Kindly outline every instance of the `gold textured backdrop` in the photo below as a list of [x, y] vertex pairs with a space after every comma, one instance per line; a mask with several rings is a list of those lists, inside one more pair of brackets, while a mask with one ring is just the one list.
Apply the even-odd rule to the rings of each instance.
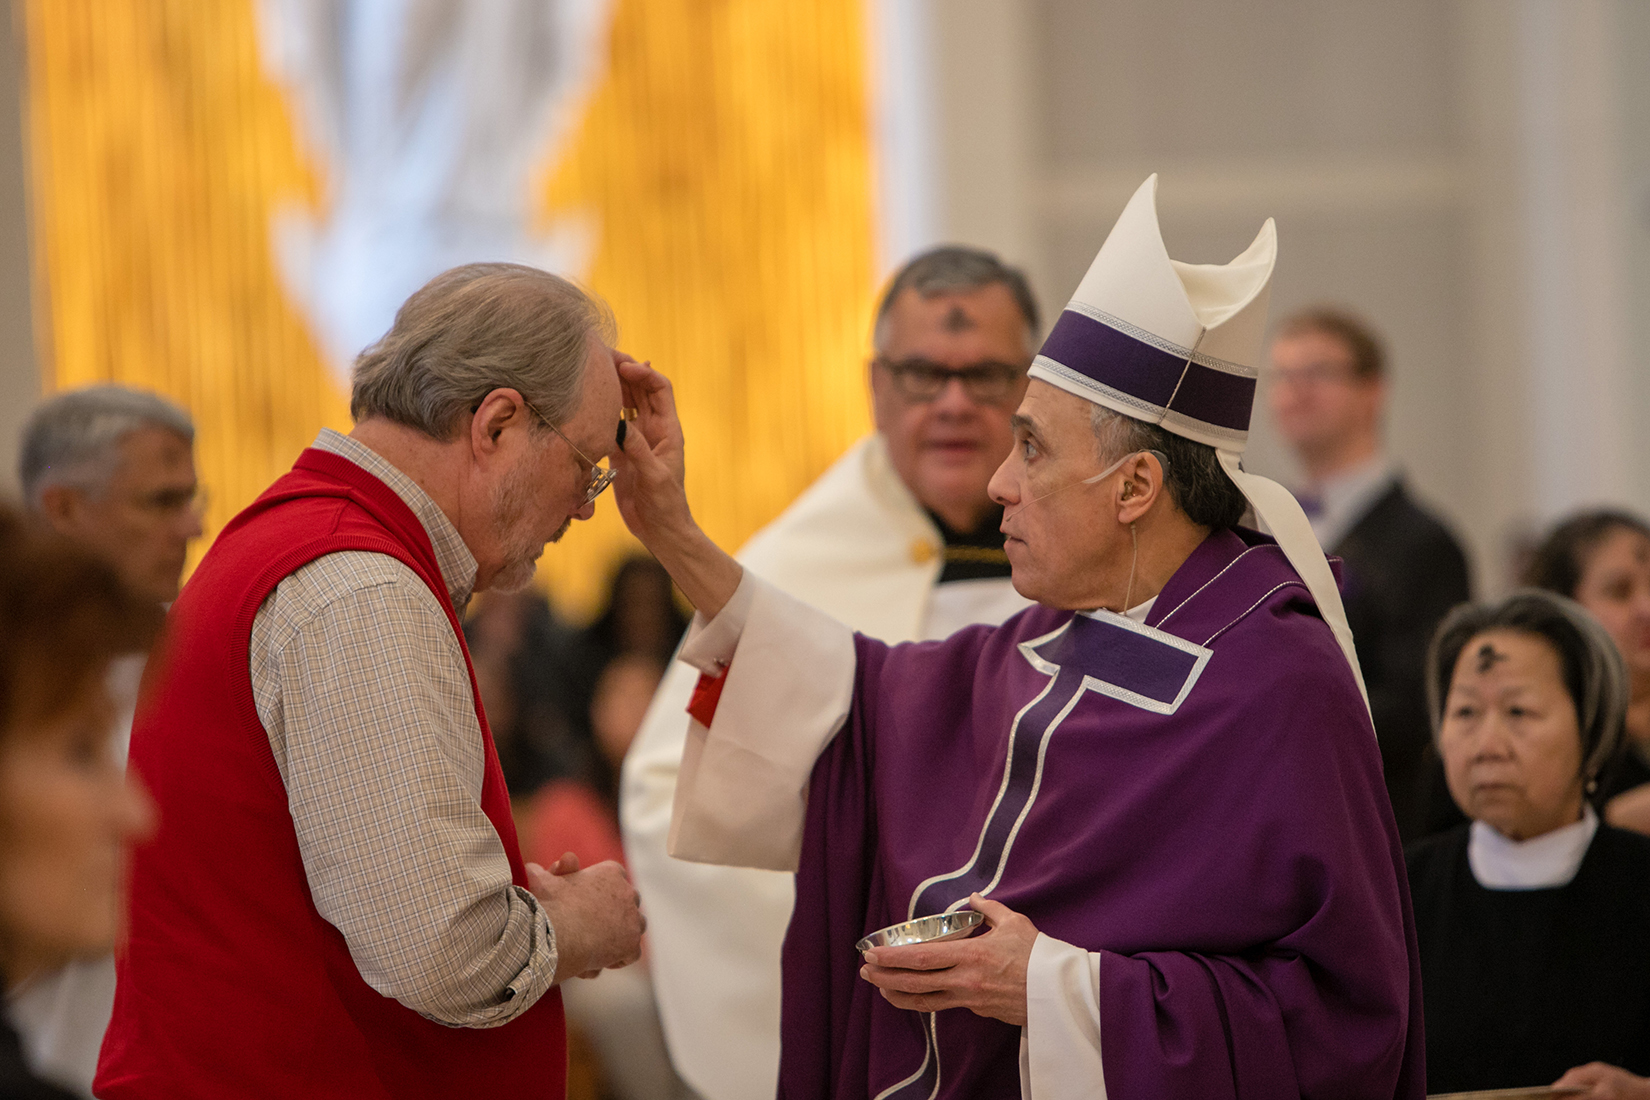
[[[595, 262], [585, 281], [615, 307], [623, 345], [675, 379], [689, 441], [690, 499], [709, 533], [731, 548], [772, 517], [868, 426], [863, 368], [873, 275], [870, 135], [862, 0], [615, 0], [608, 61], [568, 156], [543, 171], [543, 212], [570, 210], [591, 217], [598, 230]], [[322, 426], [348, 428], [347, 401], [327, 372], [305, 320], [281, 290], [269, 242], [269, 215], [284, 204], [325, 202], [325, 166], [308, 163], [280, 89], [260, 68], [252, 0], [24, 0], [38, 297], [47, 385], [59, 389], [105, 380], [152, 388], [181, 402], [198, 419], [200, 474], [212, 493], [208, 536], [282, 472]], [[613, 559], [631, 545], [608, 501], [545, 556], [541, 574], [565, 610], [588, 614]]]

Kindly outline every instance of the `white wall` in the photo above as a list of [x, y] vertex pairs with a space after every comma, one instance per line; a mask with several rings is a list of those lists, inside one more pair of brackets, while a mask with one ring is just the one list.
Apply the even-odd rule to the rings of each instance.
[[[1387, 337], [1394, 373], [1389, 442], [1417, 488], [1467, 539], [1486, 590], [1505, 583], [1511, 537], [1581, 504], [1610, 499], [1650, 512], [1650, 437], [1638, 427], [1650, 410], [1650, 379], [1641, 354], [1650, 332], [1650, 69], [1650, 6], [1634, 0], [1285, 0], [927, 0], [930, 85], [938, 127], [933, 184], [934, 236], [991, 245], [1029, 266], [1049, 313], [1062, 306], [1129, 194], [1150, 171], [1161, 172], [1160, 209], [1170, 253], [1186, 261], [1223, 262], [1245, 246], [1266, 215], [1278, 218], [1281, 254], [1272, 298], [1275, 318], [1312, 301], [1341, 301], [1370, 317]], [[1249, 453], [1251, 468], [1288, 480], [1295, 470], [1259, 408]]]

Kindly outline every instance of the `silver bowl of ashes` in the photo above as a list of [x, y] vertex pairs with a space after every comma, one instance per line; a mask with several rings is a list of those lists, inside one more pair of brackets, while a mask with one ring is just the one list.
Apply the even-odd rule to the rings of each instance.
[[862, 953], [876, 947], [892, 947], [944, 941], [966, 937], [984, 922], [984, 915], [977, 910], [966, 909], [958, 911], [929, 916], [890, 926], [870, 934], [856, 943], [856, 949]]

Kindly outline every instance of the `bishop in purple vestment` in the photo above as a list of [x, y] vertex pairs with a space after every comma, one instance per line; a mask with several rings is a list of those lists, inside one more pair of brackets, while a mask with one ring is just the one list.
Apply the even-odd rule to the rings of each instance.
[[[1146, 1097], [1420, 1100], [1425, 1082], [1416, 940], [1402, 859], [1352, 642], [1330, 568], [1292, 497], [1240, 468], [1275, 248], [1271, 225], [1232, 264], [1200, 267], [1169, 261], [1156, 227], [1155, 176], [1136, 194], [1037, 359], [1015, 422], [1016, 446], [993, 479], [1017, 590], [1040, 604], [996, 628], [970, 627], [946, 640], [890, 647], [860, 636], [740, 569], [693, 524], [683, 490], [682, 439], [667, 381], [637, 363], [620, 367], [637, 425], [616, 461], [622, 513], [700, 611], [680, 657], [704, 671], [678, 786], [671, 844], [678, 857], [796, 870], [798, 899], [785, 946], [780, 1096], [789, 1100]], [[900, 921], [973, 906], [988, 927], [968, 940], [856, 951], [861, 936]], [[1236, 526], [1250, 505], [1277, 539]]]
[[[1143, 625], [1115, 614], [1029, 610], [998, 629], [970, 628], [944, 642], [890, 647], [858, 637], [852, 719], [826, 749], [811, 779], [794, 917], [785, 947], [782, 1097], [901, 1097], [1018, 1095], [1021, 1028], [955, 1008], [928, 1015], [896, 1008], [860, 977], [854, 942], [872, 929], [963, 905], [977, 892], [1028, 918], [1042, 935], [1099, 956], [1077, 978], [1096, 982], [1102, 1076], [1090, 1094], [1123, 1097], [1390, 1097], [1422, 1094], [1415, 934], [1371, 724], [1349, 670], [1301, 583], [1272, 541], [1242, 529], [1211, 533], [1162, 589]], [[1060, 949], [1050, 943], [1042, 969], [1058, 977]], [[1041, 1051], [1031, 1028], [1026, 1059]]]

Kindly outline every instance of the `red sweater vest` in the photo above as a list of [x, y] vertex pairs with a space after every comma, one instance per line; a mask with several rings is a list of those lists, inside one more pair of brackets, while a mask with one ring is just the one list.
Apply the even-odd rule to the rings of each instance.
[[[114, 1015], [102, 1049], [96, 1092], [109, 1100], [132, 1098], [346, 1098], [563, 1097], [565, 1090], [565, 1030], [559, 990], [552, 990], [520, 1017], [494, 1029], [443, 1027], [375, 991], [360, 977], [341, 933], [318, 914], [311, 898], [284, 789], [256, 709], [249, 674], [249, 638], [256, 610], [281, 580], [322, 555], [350, 549], [388, 554], [410, 566], [436, 594], [463, 645], [431, 544], [416, 516], [386, 485], [346, 459], [311, 449], [287, 474], [225, 528], [171, 609], [167, 636], [132, 734], [131, 761], [159, 805], [159, 832], [133, 854], [129, 938], [120, 954]], [[487, 762], [481, 804], [504, 844], [515, 884], [526, 885], [507, 793], [471, 672]], [[404, 866], [409, 888], [416, 889], [422, 870], [417, 852], [384, 852], [383, 858]]]

